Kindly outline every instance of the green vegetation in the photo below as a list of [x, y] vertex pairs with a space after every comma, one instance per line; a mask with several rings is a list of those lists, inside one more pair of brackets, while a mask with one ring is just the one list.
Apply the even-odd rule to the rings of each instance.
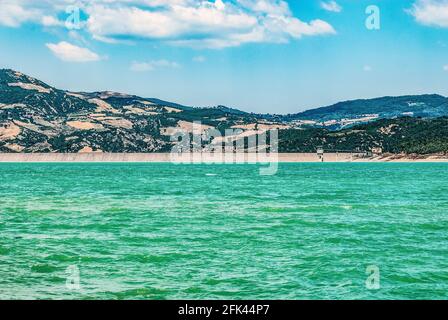
[[386, 97], [364, 100], [356, 100], [341, 102], [335, 104], [331, 106], [309, 110], [298, 114], [286, 116], [287, 120], [297, 120], [297, 119], [318, 121], [339, 120], [346, 118], [358, 118], [364, 115], [372, 114], [376, 114], [381, 118], [389, 118], [400, 117], [408, 113], [412, 113], [414, 117], [429, 117], [433, 118], [445, 116], [448, 116], [448, 98], [434, 94], [432, 95], [405, 96], [395, 97]]
[[[76, 93], [56, 89], [38, 80], [12, 70], [0, 70], [0, 152], [55, 152], [70, 153], [82, 150], [100, 150], [104, 152], [166, 152], [171, 150], [172, 143], [168, 133], [197, 121], [217, 129], [223, 134], [229, 128], [251, 124], [246, 130], [259, 129], [263, 124], [267, 129], [271, 125], [280, 124], [291, 129], [280, 131], [279, 152], [315, 152], [320, 145], [327, 151], [369, 152], [378, 147], [385, 153], [427, 154], [448, 152], [448, 98], [437, 95], [390, 97], [342, 102], [329, 107], [316, 109], [293, 115], [252, 114], [223, 106], [208, 108], [194, 108], [160, 100], [110, 92]], [[342, 119], [355, 119], [361, 121], [381, 119], [374, 122], [354, 125], [354, 121], [339, 121]], [[321, 122], [331, 120], [331, 127], [323, 128]], [[402, 118], [403, 114], [412, 114], [414, 117]], [[375, 116], [365, 117], [368, 113]], [[296, 120], [313, 120], [307, 122]]]
[[443, 117], [434, 119], [407, 118], [389, 119], [385, 119], [370, 123], [338, 131], [331, 131], [324, 129], [282, 130], [279, 135], [280, 143], [279, 148], [280, 152], [315, 152], [318, 146], [323, 146], [325, 150], [332, 151], [357, 151], [368, 152], [375, 148], [382, 148], [384, 153], [430, 154], [433, 153], [448, 153], [448, 117]]

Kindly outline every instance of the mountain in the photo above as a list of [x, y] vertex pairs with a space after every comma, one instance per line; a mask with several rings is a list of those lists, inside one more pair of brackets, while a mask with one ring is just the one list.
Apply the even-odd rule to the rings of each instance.
[[0, 73], [0, 152], [159, 152], [171, 150], [170, 136], [180, 128], [190, 131], [194, 121], [201, 121], [205, 128], [216, 128], [223, 131], [234, 126], [242, 126], [259, 121], [256, 117], [247, 113], [224, 107], [210, 108], [194, 108], [153, 98], [146, 98], [114, 92], [72, 92], [56, 89], [41, 81], [14, 70], [2, 69]]
[[[242, 134], [247, 137], [274, 128], [280, 129], [281, 144], [280, 149], [289, 152], [314, 152], [316, 147], [321, 145], [328, 149], [359, 150], [367, 151], [377, 146], [392, 151], [414, 152], [445, 151], [446, 118], [436, 119], [448, 115], [448, 105], [447, 98], [437, 95], [408, 96], [349, 101], [292, 115], [254, 114], [223, 106], [208, 108], [196, 108], [153, 98], [146, 98], [115, 92], [72, 92], [57, 89], [39, 80], [10, 69], [1, 69], [0, 74], [0, 152], [59, 152], [63, 153], [82, 152], [166, 152], [172, 149], [172, 135], [181, 129], [193, 133], [195, 121], [201, 121], [203, 133], [210, 129], [216, 129], [223, 133], [228, 129], [239, 130], [236, 135]], [[390, 130], [406, 134], [387, 135]]]
[[304, 130], [298, 130], [290, 129], [280, 131], [279, 140], [279, 152], [315, 152], [318, 147], [323, 147], [327, 152], [348, 151], [353, 151], [368, 152], [381, 147], [383, 153], [427, 154], [448, 153], [448, 117], [444, 117], [432, 119], [424, 119], [405, 117], [406, 118], [387, 119], [383, 119], [373, 122], [356, 126], [350, 128], [337, 131], [333, 131], [323, 128], [312, 128]]
[[431, 95], [422, 95], [391, 97], [384, 97], [372, 99], [356, 100], [340, 102], [330, 106], [314, 109], [288, 116], [288, 121], [294, 121], [305, 124], [319, 124], [322, 126], [337, 129], [361, 123], [379, 119], [388, 119], [406, 116], [429, 118], [435, 118], [444, 116], [448, 116], [448, 98], [439, 95], [433, 94]]

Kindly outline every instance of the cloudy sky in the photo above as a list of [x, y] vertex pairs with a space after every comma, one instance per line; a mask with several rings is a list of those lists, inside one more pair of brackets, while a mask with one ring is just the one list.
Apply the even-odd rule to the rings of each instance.
[[[256, 112], [291, 113], [344, 100], [389, 95], [436, 93], [448, 95], [448, 0], [289, 0], [79, 0], [0, 0], [0, 68], [12, 68], [29, 74], [59, 88], [88, 91], [111, 90], [158, 98], [195, 106], [212, 106], [220, 104]], [[368, 7], [376, 2], [376, 8]]]

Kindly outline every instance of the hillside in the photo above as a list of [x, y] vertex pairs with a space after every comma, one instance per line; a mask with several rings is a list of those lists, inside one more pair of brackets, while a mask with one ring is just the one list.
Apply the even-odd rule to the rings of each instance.
[[[172, 149], [171, 135], [181, 129], [188, 132], [193, 132], [193, 122], [200, 121], [203, 125], [203, 133], [210, 129], [216, 129], [223, 133], [228, 129], [238, 129], [245, 137], [276, 128], [281, 129], [280, 135], [281, 141], [280, 150], [287, 152], [314, 152], [317, 146], [323, 146], [329, 150], [353, 150], [368, 151], [375, 147], [381, 147], [387, 152], [429, 153], [434, 152], [446, 152], [448, 132], [446, 125], [448, 113], [447, 98], [435, 95], [392, 97], [344, 102], [328, 107], [311, 110], [295, 115], [271, 115], [253, 114], [222, 106], [211, 108], [194, 108], [153, 98], [146, 98], [114, 92], [73, 92], [56, 89], [39, 80], [9, 69], [1, 69], [0, 74], [0, 152], [6, 153], [17, 152], [31, 153], [44, 152], [74, 153], [81, 152], [118, 152], [131, 153], [166, 152]], [[414, 116], [403, 119], [403, 115]]]
[[391, 97], [384, 97], [366, 100], [357, 100], [340, 102], [330, 106], [310, 110], [300, 113], [288, 116], [286, 120], [324, 126], [333, 129], [338, 129], [360, 123], [367, 122], [379, 119], [387, 119], [408, 116], [414, 117], [433, 118], [448, 116], [448, 98], [438, 95], [426, 95]]
[[38, 80], [18, 72], [4, 69], [0, 71], [0, 152], [87, 152], [91, 151], [110, 152], [159, 152], [171, 149], [170, 134], [179, 129], [191, 130], [193, 121], [200, 121], [206, 126], [224, 130], [231, 127], [256, 122], [256, 117], [245, 113], [222, 107], [201, 109], [188, 107], [156, 99], [148, 99], [135, 96], [111, 92], [99, 92], [89, 93], [58, 90]]
[[338, 131], [333, 131], [315, 128], [303, 130], [284, 130], [280, 131], [280, 152], [315, 152], [318, 147], [323, 147], [327, 152], [336, 151], [354, 151], [367, 152], [371, 151], [375, 148], [381, 148], [384, 153], [428, 154], [439, 153], [448, 153], [448, 117], [432, 119], [419, 119], [408, 117], [405, 118], [385, 119]]

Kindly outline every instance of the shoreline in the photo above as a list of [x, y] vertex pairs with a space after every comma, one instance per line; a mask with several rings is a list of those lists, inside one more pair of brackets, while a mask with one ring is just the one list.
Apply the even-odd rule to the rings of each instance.
[[323, 155], [323, 159], [315, 153], [283, 153], [271, 154], [237, 153], [213, 154], [208, 153], [182, 154], [158, 153], [73, 153], [69, 154], [57, 153], [0, 153], [0, 163], [34, 162], [49, 163], [65, 162], [70, 163], [86, 163], [90, 162], [97, 163], [118, 162], [153, 163], [245, 163], [253, 164], [258, 163], [271, 163], [275, 162], [284, 163], [306, 163], [335, 162], [346, 163], [355, 162], [359, 163], [366, 162], [448, 162], [448, 156], [436, 155], [419, 155], [421, 156], [398, 154], [392, 154], [365, 158], [361, 154], [339, 153], [328, 153]]

